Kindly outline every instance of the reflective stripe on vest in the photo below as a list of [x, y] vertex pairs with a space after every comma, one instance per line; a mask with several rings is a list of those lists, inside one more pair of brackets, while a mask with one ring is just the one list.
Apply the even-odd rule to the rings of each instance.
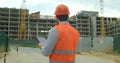
[[63, 62], [51, 61], [50, 59], [50, 63], [75, 63], [75, 61], [67, 62]]
[[55, 50], [51, 53], [56, 54], [75, 54], [75, 51], [67, 51], [59, 50]]

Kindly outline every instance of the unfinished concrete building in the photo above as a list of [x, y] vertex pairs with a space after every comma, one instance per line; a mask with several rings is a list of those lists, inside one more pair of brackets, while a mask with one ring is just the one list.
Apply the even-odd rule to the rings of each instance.
[[[89, 17], [88, 21], [90, 21], [90, 31], [91, 29], [90, 33], [91, 33], [90, 37], [97, 37], [101, 36], [101, 17], [98, 16], [98, 12], [94, 11], [83, 11], [78, 14], [76, 15], [79, 16], [85, 16], [83, 17], [88, 16]], [[118, 30], [120, 29], [119, 25], [120, 27], [119, 23], [119, 19], [114, 17], [104, 17], [104, 21], [105, 31], [106, 36], [111, 36], [109, 37], [114, 36], [118, 36], [120, 33]], [[78, 20], [77, 19], [77, 21], [78, 21]]]
[[29, 18], [40, 19], [40, 12], [39, 11], [37, 12], [31, 13], [29, 16], [31, 17]]
[[120, 36], [120, 19], [118, 18], [111, 18], [108, 20], [110, 20], [107, 25], [108, 36]]
[[[37, 12], [37, 17], [36, 19], [34, 15], [33, 17], [34, 13], [33, 15], [32, 13], [32, 18], [30, 18], [31, 16], [29, 14], [29, 10], [27, 10], [26, 26], [27, 27], [26, 30], [27, 30], [26, 35], [27, 40], [32, 40], [36, 38], [36, 36], [43, 36], [47, 38], [48, 33], [51, 27], [52, 27], [56, 24], [55, 17], [53, 16], [41, 16], [40, 14], [40, 18], [38, 17], [39, 15]], [[20, 15], [21, 17], [21, 13], [20, 9], [12, 8], [0, 8], [0, 32], [4, 32], [8, 34], [8, 36], [12, 41], [12, 39], [15, 40], [19, 39], [19, 30], [20, 32], [19, 28], [21, 19]], [[70, 24], [74, 27], [81, 33], [81, 37], [95, 37], [100, 36], [100, 25], [101, 27], [100, 21], [100, 17], [97, 16], [98, 13], [96, 12], [94, 13], [93, 11], [92, 13], [86, 16], [85, 14], [84, 16], [80, 15], [81, 16], [76, 15], [74, 20], [69, 22], [71, 23]], [[109, 21], [115, 21], [115, 19], [114, 18], [110, 18], [106, 17], [104, 18], [106, 33], [106, 35], [110, 36], [114, 36], [110, 33], [113, 33], [113, 32], [114, 31], [109, 29], [111, 29], [111, 25], [107, 25]], [[113, 28], [114, 30], [114, 26], [112, 26]], [[116, 35], [116, 34], [113, 34], [115, 35]], [[117, 32], [114, 32], [115, 33]]]
[[[9, 35], [7, 36], [11, 39], [14, 39], [12, 38], [17, 39], [18, 39], [19, 35], [19, 28], [21, 19], [20, 15], [21, 16], [20, 12], [21, 14], [21, 9], [11, 8], [0, 8], [0, 32], [4, 32]], [[26, 13], [27, 13], [27, 17], [29, 13], [28, 14], [28, 9]], [[29, 17], [25, 18], [28, 19], [28, 18]], [[28, 31], [27, 30], [27, 32], [28, 32]]]
[[[11, 8], [0, 8], [0, 32], [4, 32], [9, 35], [8, 36], [12, 41], [12, 39], [16, 40], [19, 39], [19, 33], [20, 29], [18, 28], [20, 28], [21, 14], [21, 9]], [[26, 30], [26, 36], [27, 40], [34, 39], [35, 39], [36, 36], [43, 36], [47, 37], [48, 32], [51, 27], [55, 25], [55, 19], [40, 19], [38, 16], [39, 16], [37, 12], [37, 19], [36, 17], [35, 19], [36, 14], [36, 12], [34, 17], [33, 15], [35, 14], [32, 14], [32, 16], [30, 15], [29, 14], [29, 10], [27, 10], [26, 25], [27, 29], [26, 27], [27, 32]], [[31, 16], [33, 18], [30, 18]]]

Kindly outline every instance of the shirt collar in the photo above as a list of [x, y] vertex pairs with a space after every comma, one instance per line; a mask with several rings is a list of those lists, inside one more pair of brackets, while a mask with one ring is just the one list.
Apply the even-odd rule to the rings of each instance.
[[59, 24], [69, 24], [69, 21], [62, 21], [64, 22], [59, 22]]

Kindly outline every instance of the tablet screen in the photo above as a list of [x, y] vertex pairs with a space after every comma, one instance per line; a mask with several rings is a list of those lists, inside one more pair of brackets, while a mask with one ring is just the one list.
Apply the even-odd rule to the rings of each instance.
[[37, 40], [42, 43], [45, 44], [46, 40], [44, 37], [37, 37]]

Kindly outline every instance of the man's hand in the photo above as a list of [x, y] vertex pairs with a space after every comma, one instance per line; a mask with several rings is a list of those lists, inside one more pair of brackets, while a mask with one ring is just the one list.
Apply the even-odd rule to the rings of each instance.
[[44, 46], [41, 42], [37, 45], [41, 48], [45, 47]]

